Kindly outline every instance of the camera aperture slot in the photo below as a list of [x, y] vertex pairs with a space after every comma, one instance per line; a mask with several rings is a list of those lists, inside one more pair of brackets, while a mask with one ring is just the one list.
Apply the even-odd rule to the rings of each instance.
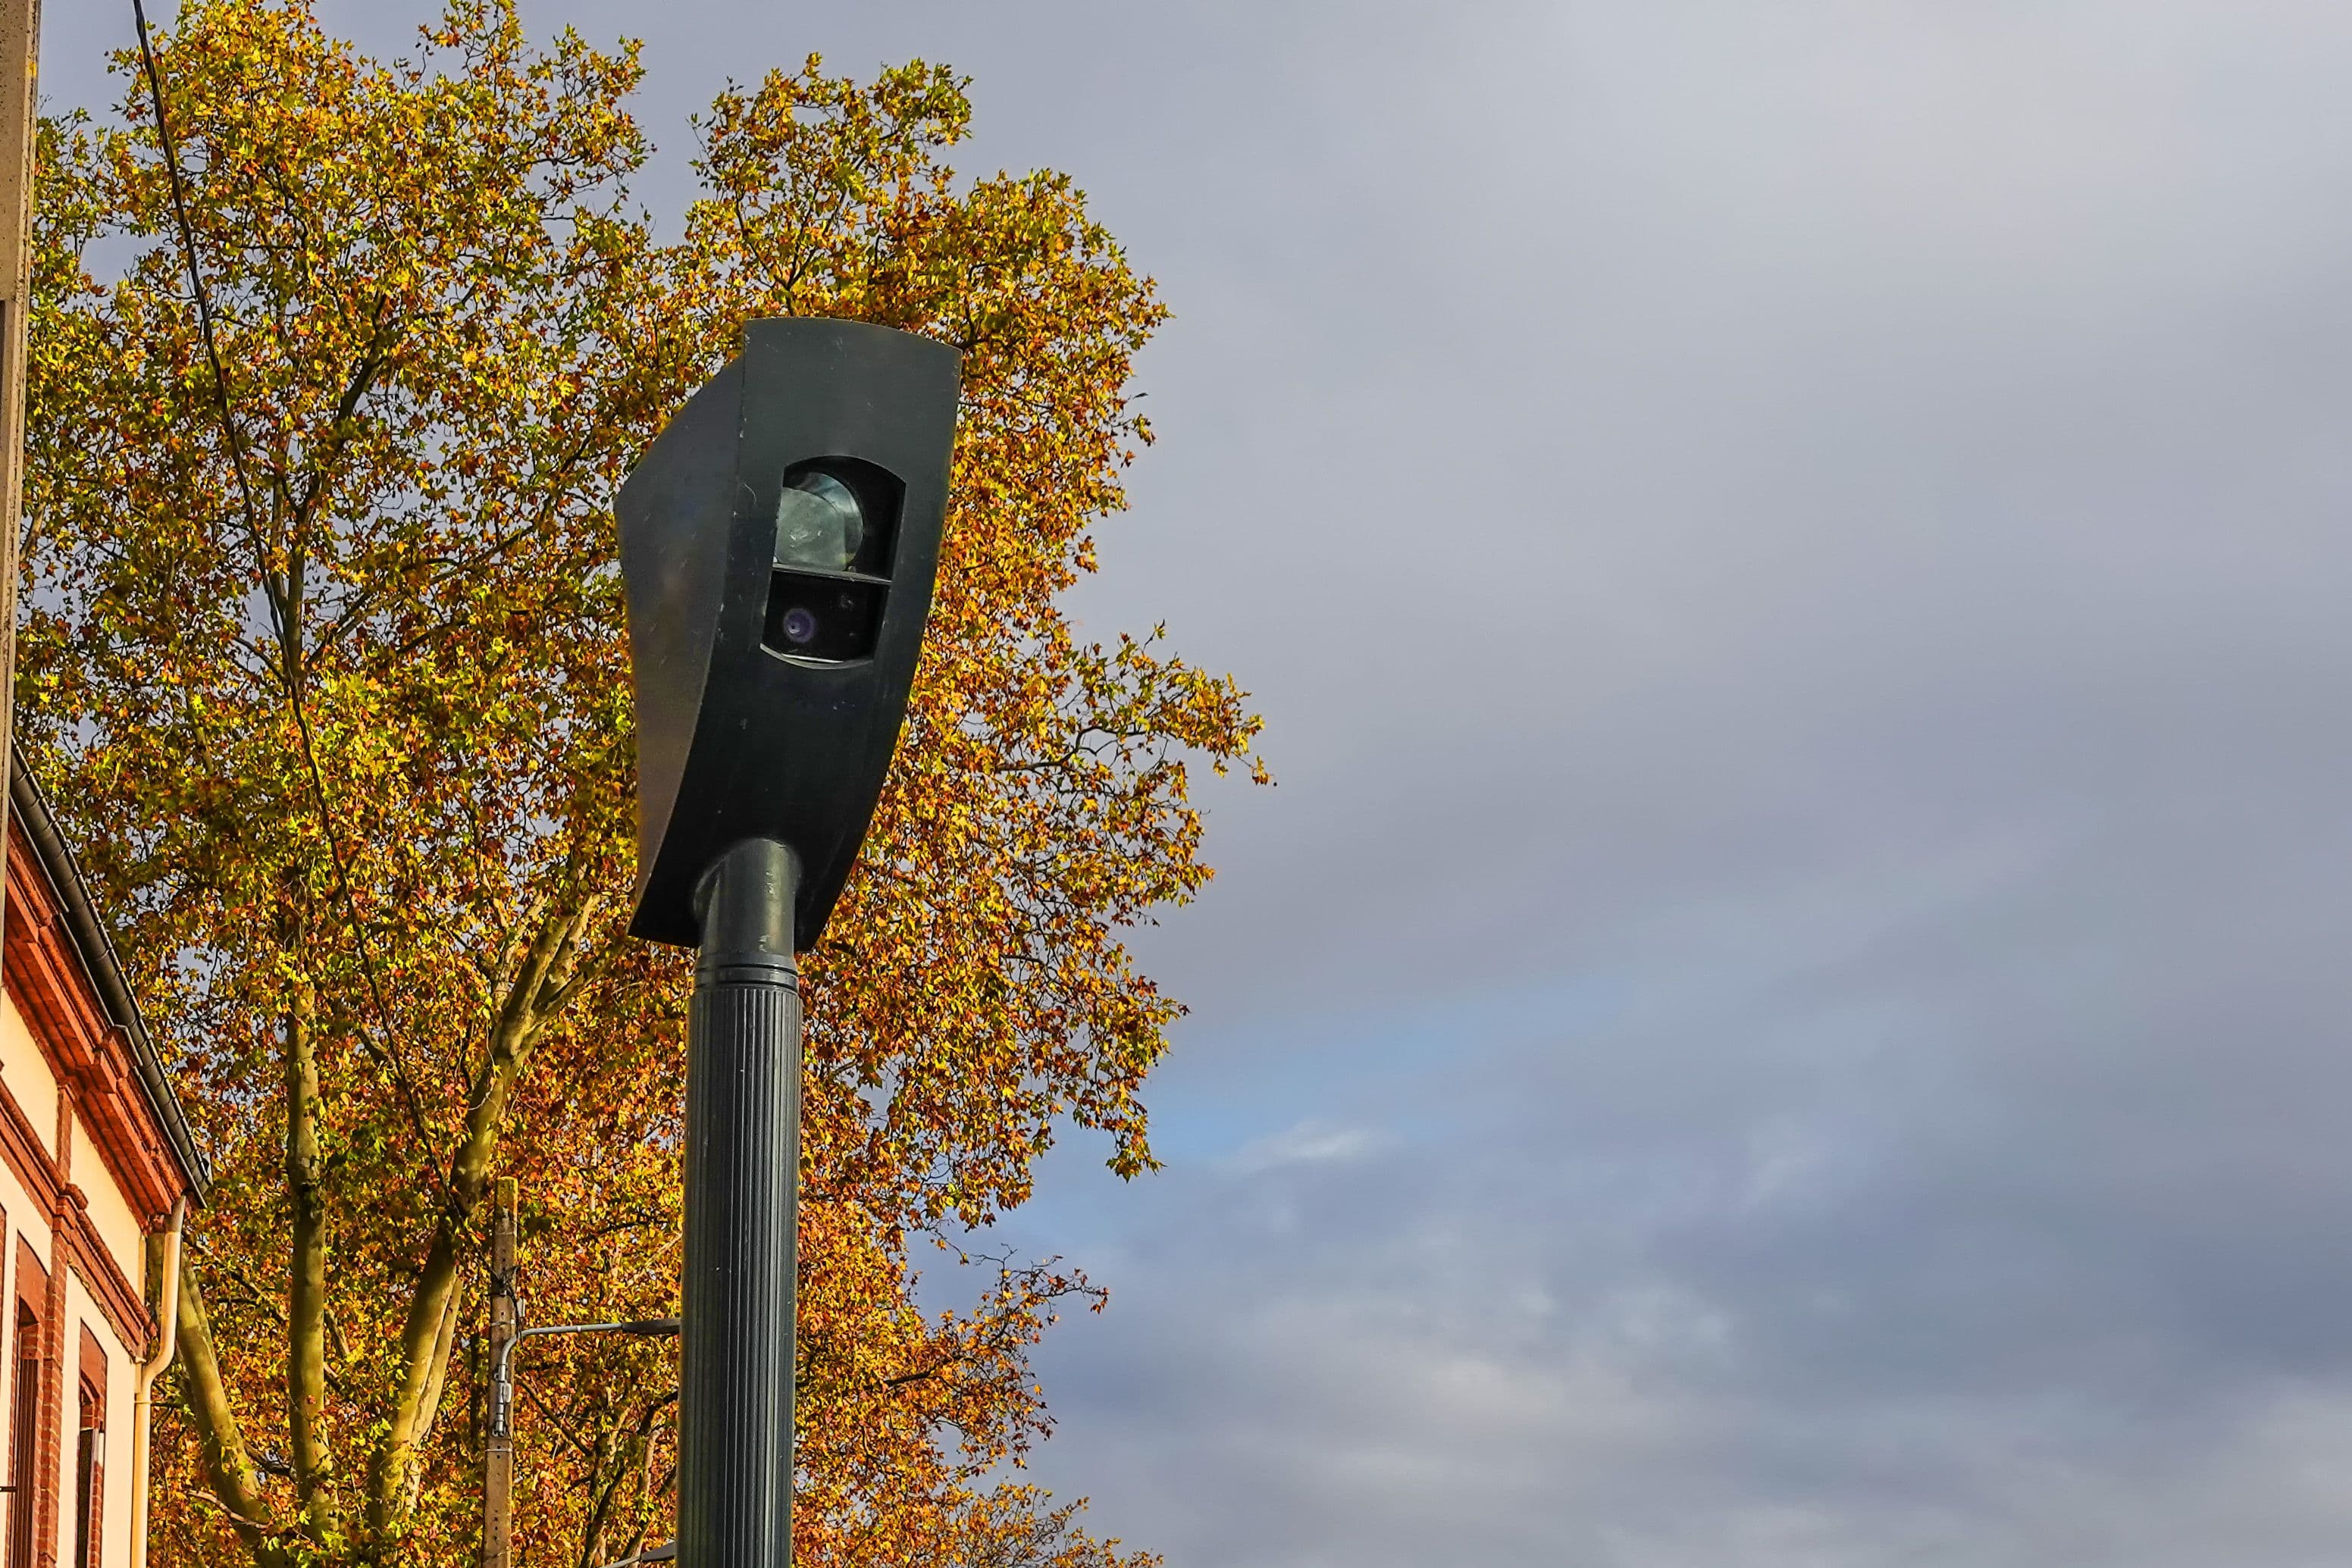
[[762, 644], [771, 652], [792, 659], [821, 663], [844, 663], [870, 658], [879, 632], [887, 582], [858, 574], [773, 570], [763, 626]]

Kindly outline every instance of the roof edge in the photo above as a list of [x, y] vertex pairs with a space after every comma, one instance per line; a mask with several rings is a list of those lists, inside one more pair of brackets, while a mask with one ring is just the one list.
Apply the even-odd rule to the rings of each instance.
[[58, 829], [53, 813], [18, 749], [11, 747], [9, 801], [40, 862], [100, 1000], [128, 1042], [144, 1097], [200, 1204], [209, 1196], [212, 1174], [145, 1027], [110, 935], [89, 898], [79, 864]]

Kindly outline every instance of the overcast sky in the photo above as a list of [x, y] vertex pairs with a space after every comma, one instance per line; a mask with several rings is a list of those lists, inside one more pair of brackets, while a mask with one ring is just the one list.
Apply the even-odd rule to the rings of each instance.
[[[1167, 1171], [1124, 1187], [1075, 1139], [1013, 1231], [1112, 1286], [1110, 1312], [1059, 1329], [1039, 1358], [1062, 1427], [1036, 1477], [1177, 1568], [2342, 1568], [2352, 1549], [2352, 10], [2336, 0], [1452, 0], [1437, 3], [530, 0], [535, 29], [644, 30], [656, 206], [682, 201], [686, 114], [722, 81], [817, 51], [856, 72], [919, 54], [972, 73], [981, 132], [963, 166], [1068, 169], [1177, 311], [1139, 371], [1160, 435], [1079, 606], [1098, 632], [1167, 620], [1177, 646], [1256, 693], [1280, 788], [1211, 791], [1214, 889], [1139, 945], [1192, 1011], [1153, 1097]], [[129, 37], [128, 5], [50, 5], [44, 74], [53, 99], [103, 95], [97, 50]], [[396, 35], [383, 2], [327, 12], [373, 39]]]

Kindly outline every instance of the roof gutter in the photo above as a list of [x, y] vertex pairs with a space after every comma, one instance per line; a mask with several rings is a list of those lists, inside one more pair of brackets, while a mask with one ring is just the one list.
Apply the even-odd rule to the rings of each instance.
[[37, 852], [71, 935], [88, 962], [89, 974], [112, 1022], [122, 1031], [148, 1103], [200, 1203], [209, 1192], [210, 1166], [198, 1148], [181, 1105], [145, 1029], [109, 933], [90, 902], [77, 862], [59, 832], [47, 801], [17, 751], [11, 748], [10, 804]]

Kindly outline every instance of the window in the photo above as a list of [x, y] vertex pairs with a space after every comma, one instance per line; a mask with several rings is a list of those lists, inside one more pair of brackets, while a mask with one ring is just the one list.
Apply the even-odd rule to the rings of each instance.
[[31, 1568], [41, 1375], [39, 1319], [20, 1298], [17, 1306], [12, 1424], [7, 1568]]
[[103, 1392], [83, 1378], [80, 1382], [80, 1418], [77, 1456], [75, 1498], [76, 1518], [75, 1553], [76, 1568], [101, 1568], [100, 1538], [103, 1516]]
[[80, 1326], [78, 1388], [79, 1393], [74, 1500], [75, 1512], [74, 1568], [102, 1568], [103, 1472], [108, 1366], [104, 1346], [86, 1322]]
[[[9, 1402], [12, 1413], [8, 1480], [9, 1497], [6, 1568], [35, 1568], [42, 1507], [54, 1504], [56, 1474], [42, 1463], [45, 1422], [55, 1417], [47, 1389], [50, 1358], [57, 1354], [47, 1322], [50, 1275], [21, 1231], [15, 1246], [14, 1290], [16, 1340], [13, 1362], [15, 1383]], [[54, 1463], [55, 1448], [47, 1449]]]

